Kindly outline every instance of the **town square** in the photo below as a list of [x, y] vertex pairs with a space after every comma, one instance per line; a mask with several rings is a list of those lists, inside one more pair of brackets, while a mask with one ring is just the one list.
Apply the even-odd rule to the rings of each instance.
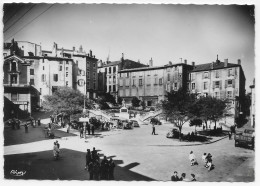
[[238, 5], [150, 4], [91, 4], [3, 3], [3, 10], [3, 106], [3, 176], [5, 181], [31, 180], [86, 181], [111, 181], [216, 182], [255, 182], [255, 125], [255, 53], [254, 49], [255, 31], [255, 4]]

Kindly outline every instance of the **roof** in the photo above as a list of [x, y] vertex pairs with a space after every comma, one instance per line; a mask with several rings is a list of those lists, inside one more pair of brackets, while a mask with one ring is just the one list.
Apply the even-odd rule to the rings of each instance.
[[115, 62], [111, 62], [107, 64], [106, 64], [99, 68], [105, 67], [114, 66], [121, 64], [120, 63], [122, 62], [120, 61], [113, 61]]
[[184, 63], [176, 63], [178, 64], [167, 65], [161, 66], [147, 67], [143, 67], [131, 69], [125, 69], [118, 72], [119, 73], [129, 72], [140, 71], [154, 70], [167, 68], [170, 67], [184, 65], [188, 65]]
[[66, 60], [73, 61], [73, 59], [69, 58], [54, 57], [50, 56], [22, 56], [22, 58], [29, 59], [42, 59], [57, 60]]
[[213, 68], [210, 67], [212, 67], [212, 63], [208, 63], [204, 64], [196, 65], [191, 72], [204, 71], [213, 70], [227, 68], [235, 67], [239, 67], [241, 66], [237, 64], [227, 63], [227, 65], [225, 68], [224, 63], [225, 62], [214, 62], [213, 64]]

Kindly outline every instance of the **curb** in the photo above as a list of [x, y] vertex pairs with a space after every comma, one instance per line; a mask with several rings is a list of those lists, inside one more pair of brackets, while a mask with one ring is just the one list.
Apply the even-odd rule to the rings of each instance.
[[221, 138], [213, 141], [203, 143], [197, 144], [190, 144], [178, 145], [147, 145], [150, 146], [159, 146], [166, 147], [166, 146], [170, 147], [174, 147], [175, 146], [175, 147], [182, 146], [194, 146], [205, 145], [214, 143], [224, 139], [228, 137], [229, 136], [225, 136]]

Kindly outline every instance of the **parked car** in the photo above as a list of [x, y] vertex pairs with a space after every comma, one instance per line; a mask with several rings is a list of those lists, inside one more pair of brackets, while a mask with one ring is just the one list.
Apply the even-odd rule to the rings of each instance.
[[179, 138], [179, 129], [177, 128], [173, 128], [172, 130], [171, 128], [171, 132], [170, 130], [166, 135], [167, 138]]
[[241, 133], [234, 134], [236, 135], [234, 137], [235, 141], [235, 147], [242, 146], [246, 146], [252, 149], [254, 149], [254, 142], [255, 134], [254, 136], [255, 130], [253, 129], [246, 129]]
[[124, 121], [123, 122], [123, 128], [126, 129], [133, 129], [133, 125], [132, 122]]
[[135, 119], [130, 119], [131, 123], [132, 121], [133, 127], [140, 127], [140, 126], [138, 122], [139, 121], [133, 120]]

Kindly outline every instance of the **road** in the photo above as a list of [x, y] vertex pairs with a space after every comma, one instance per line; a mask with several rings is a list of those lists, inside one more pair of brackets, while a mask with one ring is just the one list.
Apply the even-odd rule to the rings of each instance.
[[[70, 136], [59, 140], [62, 149], [62, 159], [58, 161], [54, 161], [52, 155], [52, 145], [54, 140], [49, 140], [29, 142], [24, 144], [11, 145], [5, 146], [4, 150], [5, 166], [5, 178], [24, 179], [46, 179], [77, 180], [84, 180], [88, 179], [88, 175], [84, 168], [84, 155], [87, 148], [92, 149], [94, 146], [99, 152], [103, 156], [113, 157], [117, 165], [115, 171], [115, 179], [127, 181], [132, 180], [157, 180], [168, 181], [175, 170], [180, 174], [184, 172], [189, 176], [192, 172], [195, 174], [198, 181], [207, 181], [211, 182], [220, 181], [254, 181], [254, 151], [247, 149], [234, 147], [234, 141], [227, 138], [208, 144], [181, 142], [177, 140], [167, 139], [165, 136], [167, 132], [172, 126], [168, 125], [156, 126], [156, 133], [159, 135], [151, 135], [152, 130], [150, 125], [141, 125], [141, 127], [130, 130], [114, 130], [101, 133], [103, 134], [92, 136], [87, 136], [87, 139], [80, 139], [79, 136]], [[202, 164], [201, 156], [204, 152], [213, 154], [213, 162], [216, 168], [209, 172]], [[190, 166], [188, 156], [190, 151], [194, 152], [199, 162], [199, 166]], [[22, 177], [15, 177], [10, 175], [10, 170], [20, 170], [24, 169], [28, 172]]]

